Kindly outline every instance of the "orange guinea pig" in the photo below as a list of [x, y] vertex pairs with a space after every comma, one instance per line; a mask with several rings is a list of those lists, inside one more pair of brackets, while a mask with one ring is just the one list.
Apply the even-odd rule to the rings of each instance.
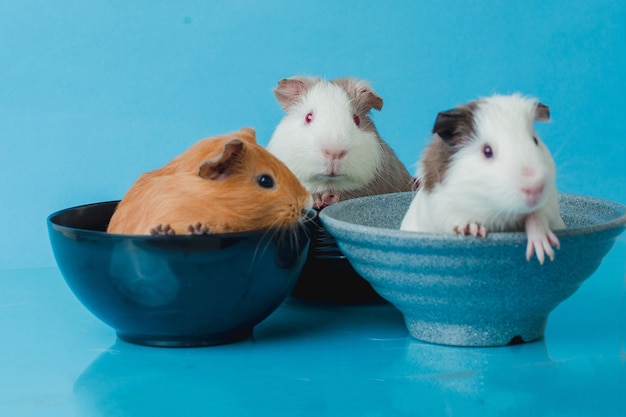
[[107, 229], [108, 233], [173, 235], [235, 232], [294, 226], [312, 208], [312, 197], [290, 170], [280, 161], [257, 143], [254, 129], [244, 127], [240, 131], [201, 140], [161, 168], [141, 175], [128, 191], [115, 210]]

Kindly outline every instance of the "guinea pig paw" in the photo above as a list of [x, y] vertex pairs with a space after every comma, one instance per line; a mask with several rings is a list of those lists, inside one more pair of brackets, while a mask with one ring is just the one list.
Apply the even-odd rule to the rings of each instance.
[[487, 230], [485, 226], [474, 223], [469, 223], [462, 226], [455, 226], [453, 229], [454, 233], [458, 235], [463, 235], [465, 236], [470, 235], [476, 237], [487, 237]]
[[537, 214], [533, 213], [528, 216], [525, 223], [528, 241], [526, 251], [526, 258], [529, 262], [534, 253], [535, 254], [540, 264], [544, 263], [546, 255], [553, 261], [555, 256], [554, 248], [560, 249], [560, 242], [554, 233], [550, 230], [545, 221]]
[[336, 203], [340, 201], [340, 198], [338, 194], [329, 193], [328, 191], [323, 193], [316, 193], [313, 195], [314, 201], [313, 207], [319, 210], [323, 208]]
[[560, 248], [560, 242], [553, 232], [548, 230], [546, 233], [540, 234], [528, 234], [528, 239], [526, 251], [526, 258], [529, 262], [534, 253], [542, 266], [546, 256], [552, 261], [554, 260], [555, 254], [553, 247]]
[[188, 230], [190, 234], [197, 235], [209, 234], [211, 233], [211, 229], [209, 229], [206, 225], [206, 224], [199, 222], [197, 222], [193, 224], [188, 226], [187, 230]]
[[169, 224], [160, 224], [150, 229], [150, 234], [153, 235], [175, 235], [175, 231], [171, 228]]

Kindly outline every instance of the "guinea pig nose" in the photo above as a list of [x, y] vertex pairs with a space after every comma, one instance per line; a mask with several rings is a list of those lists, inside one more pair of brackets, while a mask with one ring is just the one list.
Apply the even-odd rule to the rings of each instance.
[[333, 160], [340, 160], [344, 158], [347, 152], [343, 150], [323, 149], [322, 152], [325, 158]]
[[535, 174], [535, 170], [531, 168], [527, 167], [523, 167], [522, 170], [522, 176], [527, 177], [533, 177]]

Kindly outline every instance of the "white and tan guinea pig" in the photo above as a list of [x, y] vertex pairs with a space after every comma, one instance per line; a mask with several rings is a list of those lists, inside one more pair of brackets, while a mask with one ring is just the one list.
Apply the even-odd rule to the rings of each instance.
[[328, 81], [318, 77], [295, 76], [280, 81], [274, 91], [275, 95], [285, 114], [275, 130], [266, 148], [286, 164], [314, 197], [314, 207], [321, 208], [338, 201], [362, 196], [413, 190], [413, 178], [387, 143], [382, 140], [369, 114], [371, 109], [382, 110], [383, 101], [370, 86], [368, 82], [351, 78], [339, 78]]
[[559, 240], [552, 231], [566, 227], [560, 215], [555, 178], [555, 165], [550, 152], [534, 130], [533, 121], [548, 121], [550, 116], [548, 107], [529, 97], [514, 95], [493, 95], [438, 114], [433, 131], [432, 141], [425, 149], [420, 159], [418, 174], [420, 186], [401, 224], [401, 230], [450, 233], [485, 237], [487, 232], [526, 231], [528, 238], [526, 256], [528, 260], [535, 254], [541, 264], [546, 257], [554, 258], [553, 246], [559, 248]]
[[243, 127], [240, 131], [201, 140], [161, 168], [141, 175], [127, 192], [112, 216], [107, 231], [111, 233], [134, 234], [197, 234], [235, 232], [294, 226], [312, 207], [312, 199], [309, 193], [285, 165], [256, 142], [255, 130]]

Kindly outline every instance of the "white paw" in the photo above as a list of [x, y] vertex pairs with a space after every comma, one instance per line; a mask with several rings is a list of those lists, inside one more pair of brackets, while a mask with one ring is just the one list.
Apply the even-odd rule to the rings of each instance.
[[315, 193], [313, 196], [314, 202], [313, 207], [316, 209], [321, 209], [328, 206], [336, 203], [340, 201], [340, 195], [328, 192], [323, 193]]
[[535, 254], [540, 264], [544, 263], [546, 255], [553, 261], [555, 256], [555, 253], [553, 247], [560, 248], [560, 243], [558, 239], [539, 216], [537, 213], [531, 213], [526, 219], [525, 224], [528, 242], [527, 241], [526, 255], [526, 259], [530, 260], [534, 253]]
[[469, 223], [461, 226], [456, 226], [453, 228], [453, 232], [458, 235], [458, 234], [463, 235], [469, 235], [477, 237], [487, 237], [487, 230], [484, 226], [477, 223]]

